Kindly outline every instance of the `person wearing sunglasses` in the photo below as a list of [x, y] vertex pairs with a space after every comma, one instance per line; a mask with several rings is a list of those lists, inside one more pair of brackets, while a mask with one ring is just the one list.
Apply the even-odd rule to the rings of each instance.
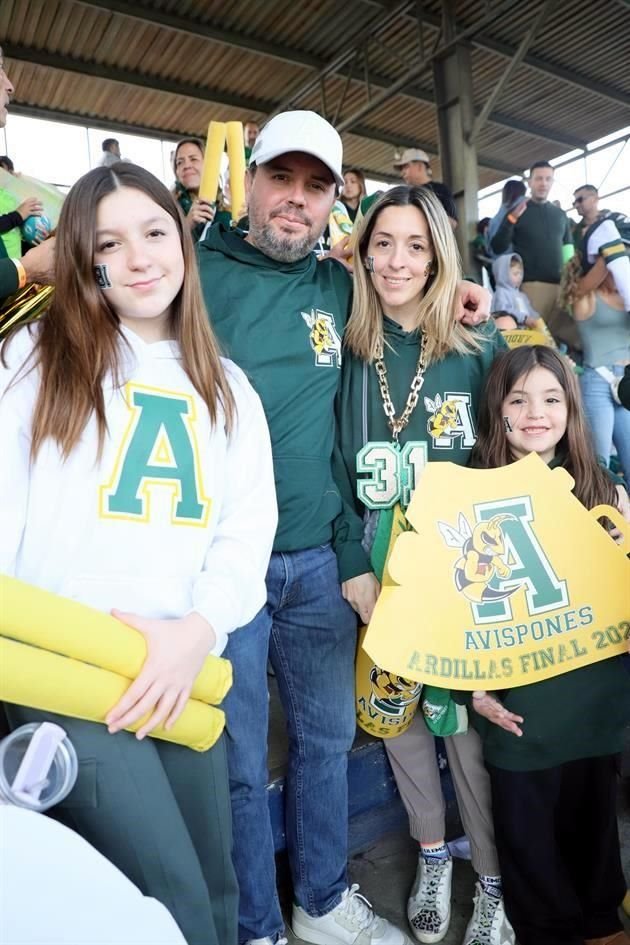
[[[588, 183], [579, 187], [574, 193], [573, 205], [581, 220], [575, 231], [576, 251], [580, 254], [582, 262], [582, 271], [584, 275], [593, 269], [598, 259], [602, 259], [606, 269], [611, 275], [617, 291], [623, 300], [626, 311], [630, 311], [630, 225], [630, 219], [621, 213], [599, 209], [599, 197], [597, 188]], [[601, 281], [605, 278], [606, 273], [600, 263]]]

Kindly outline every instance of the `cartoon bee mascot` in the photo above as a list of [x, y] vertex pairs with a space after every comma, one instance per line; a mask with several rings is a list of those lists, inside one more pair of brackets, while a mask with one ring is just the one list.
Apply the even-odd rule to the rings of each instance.
[[488, 520], [480, 522], [471, 529], [465, 516], [460, 513], [457, 529], [443, 522], [439, 522], [439, 528], [447, 546], [461, 548], [461, 557], [454, 563], [454, 580], [457, 588], [468, 600], [479, 603], [503, 599], [513, 594], [520, 584], [499, 590], [490, 586], [494, 576], [504, 580], [510, 577], [511, 569], [502, 559], [505, 552], [505, 539], [502, 529], [502, 522], [515, 518], [510, 514], [499, 514]]

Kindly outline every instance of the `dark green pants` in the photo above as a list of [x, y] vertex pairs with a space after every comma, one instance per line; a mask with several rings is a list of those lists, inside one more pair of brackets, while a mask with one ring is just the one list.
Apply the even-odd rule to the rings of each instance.
[[202, 753], [147, 737], [141, 742], [125, 731], [110, 736], [105, 726], [13, 705], [5, 706], [11, 729], [28, 722], [53, 721], [66, 729], [80, 760], [77, 784], [67, 799], [55, 809], [55, 816], [74, 829], [122, 871], [144, 893], [162, 902], [172, 913], [189, 945], [237, 945], [238, 889], [231, 859], [232, 836], [230, 798], [223, 736], [211, 750]]

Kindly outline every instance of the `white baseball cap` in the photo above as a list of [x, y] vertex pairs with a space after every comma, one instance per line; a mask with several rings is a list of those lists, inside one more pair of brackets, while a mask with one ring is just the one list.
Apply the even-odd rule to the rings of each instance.
[[419, 149], [407, 148], [394, 162], [393, 167], [396, 169], [400, 169], [403, 165], [415, 162], [423, 162], [430, 166], [430, 159], [424, 150]]
[[249, 164], [261, 165], [289, 152], [299, 152], [308, 154], [318, 159], [331, 171], [338, 187], [343, 187], [342, 164], [343, 149], [340, 135], [330, 123], [313, 111], [295, 110], [281, 113], [273, 117], [261, 130], [252, 149]]

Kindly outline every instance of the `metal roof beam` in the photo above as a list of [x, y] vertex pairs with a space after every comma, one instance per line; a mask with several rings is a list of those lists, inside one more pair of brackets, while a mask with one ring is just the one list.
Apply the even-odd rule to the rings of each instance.
[[79, 114], [58, 110], [31, 106], [14, 99], [9, 106], [9, 113], [27, 117], [60, 122], [73, 125], [89, 126], [95, 128], [146, 137], [159, 138], [175, 143], [182, 138], [190, 134], [189, 128], [178, 131], [166, 131], [157, 127], [141, 125], [115, 120], [106, 120], [101, 117], [89, 114]]
[[[541, 57], [528, 53], [524, 58], [523, 63], [528, 66], [543, 74], [549, 75], [573, 85], [581, 90], [587, 91], [627, 107], [629, 103], [629, 96], [623, 91], [605, 83], [600, 82], [586, 75], [558, 65]], [[471, 41], [473, 45], [483, 49], [511, 59], [517, 54], [517, 47], [496, 40], [486, 33], [479, 33]], [[424, 23], [440, 30], [441, 24], [441, 16], [424, 11]], [[388, 8], [388, 0], [362, 0], [366, 5], [375, 7]], [[409, 14], [403, 14], [403, 18], [415, 23], [415, 17]], [[630, 0], [617, 0], [624, 5], [630, 5]]]
[[[110, 120], [91, 114], [78, 114], [61, 110], [38, 107], [14, 99], [8, 108], [12, 114], [85, 126], [148, 137], [157, 137], [174, 142], [190, 134], [190, 129], [168, 130], [155, 126], [148, 126], [116, 120]], [[418, 146], [419, 142], [411, 138], [390, 137], [383, 133], [367, 127], [354, 127], [353, 134], [374, 141], [385, 143], [393, 147], [395, 143], [404, 146]], [[521, 173], [521, 170], [494, 159], [485, 159], [482, 154], [478, 159], [481, 166], [504, 174]], [[399, 180], [398, 176], [381, 172], [371, 171], [373, 178], [394, 182]], [[431, 145], [420, 142], [427, 150], [434, 150]]]
[[[491, 123], [511, 130], [540, 138], [567, 148], [571, 150], [585, 147], [587, 143], [586, 139], [580, 138], [556, 129], [550, 129], [533, 122], [516, 118], [497, 111], [492, 111], [487, 120]], [[409, 84], [402, 89], [400, 94], [426, 103], [435, 106], [435, 97], [433, 93], [417, 85]], [[374, 83], [378, 87], [379, 83]]]
[[403, 0], [392, 6], [388, 6], [381, 17], [375, 19], [353, 36], [349, 40], [338, 54], [332, 58], [315, 74], [295, 88], [278, 105], [274, 111], [275, 114], [284, 110], [296, 100], [302, 97], [318, 85], [321, 78], [338, 70], [355, 55], [358, 48], [371, 36], [384, 29], [406, 12], [414, 4], [415, 0]]
[[[303, 51], [296, 51], [287, 47], [211, 26], [158, 10], [149, 10], [127, 0], [75, 0], [83, 5], [126, 16], [148, 24], [152, 23], [183, 34], [204, 38], [229, 46], [259, 53], [294, 65], [321, 70], [326, 66], [325, 60]], [[585, 146], [585, 141], [526, 122], [521, 122], [493, 111], [488, 120], [495, 124], [536, 136], [572, 149]], [[401, 93], [434, 105], [433, 93], [410, 84]], [[376, 89], [388, 87], [391, 79], [370, 71], [370, 84]], [[431, 25], [439, 25], [439, 18], [423, 12], [424, 19]], [[382, 9], [384, 5], [378, 0], [362, 0]], [[370, 37], [370, 41], [383, 45], [374, 37]], [[408, 19], [414, 19], [407, 14], [401, 15]], [[500, 54], [511, 55], [503, 50]], [[394, 55], [394, 50], [387, 48]]]
[[445, 55], [458, 44], [470, 39], [491, 21], [499, 17], [513, 6], [513, 0], [497, 0], [479, 20], [457, 33], [445, 43], [434, 49], [429, 57], [423, 60], [418, 59], [416, 64], [388, 87], [384, 89], [340, 123], [338, 127], [338, 131], [349, 130], [354, 123], [395, 95], [411, 82], [430, 70], [435, 59]]
[[[429, 152], [436, 153], [435, 143], [421, 141], [414, 137], [391, 135], [365, 125], [353, 125], [352, 129], [349, 129], [348, 133], [374, 141], [378, 141], [393, 146], [421, 148]], [[478, 154], [478, 164], [482, 167], [508, 175], [515, 174], [522, 175], [522, 169], [514, 165]], [[396, 180], [401, 179], [396, 176]]]
[[[630, 106], [630, 96], [621, 90], [607, 84], [600, 82], [593, 78], [570, 69], [554, 64], [535, 55], [528, 53], [524, 58], [524, 64], [543, 74], [552, 76], [573, 85], [583, 91], [587, 91], [626, 107]], [[474, 44], [510, 59], [517, 53], [516, 48], [492, 38], [484, 34], [480, 34], [473, 40]]]
[[538, 31], [550, 12], [551, 0], [545, 0], [539, 10], [519, 46], [517, 53], [507, 65], [502, 75], [494, 87], [479, 113], [475, 117], [470, 134], [470, 143], [476, 142], [479, 135], [494, 106], [509, 83], [513, 75], [519, 67], [530, 47]]
[[24, 61], [51, 68], [153, 90], [233, 107], [246, 111], [266, 114], [273, 106], [272, 102], [183, 82], [143, 73], [136, 72], [33, 48], [4, 42], [3, 51], [6, 58]]
[[83, 5], [108, 12], [123, 15], [147, 23], [165, 27], [174, 31], [210, 40], [225, 45], [257, 52], [284, 62], [319, 69], [325, 65], [325, 60], [302, 51], [298, 52], [277, 44], [249, 35], [228, 30], [166, 12], [155, 8], [148, 9], [126, 0], [75, 0]]
[[[260, 100], [180, 82], [115, 68], [13, 44], [4, 42], [3, 47], [5, 57], [51, 68], [63, 70], [155, 90], [242, 109], [248, 112], [255, 112], [265, 115], [273, 110], [274, 103], [267, 100]], [[492, 113], [489, 120], [512, 130], [539, 137], [572, 149], [585, 147], [585, 141], [498, 113]], [[407, 85], [401, 93], [434, 105], [434, 95], [414, 85]], [[434, 153], [438, 152], [436, 143], [423, 144], [417, 141], [412, 146], [420, 146]]]

